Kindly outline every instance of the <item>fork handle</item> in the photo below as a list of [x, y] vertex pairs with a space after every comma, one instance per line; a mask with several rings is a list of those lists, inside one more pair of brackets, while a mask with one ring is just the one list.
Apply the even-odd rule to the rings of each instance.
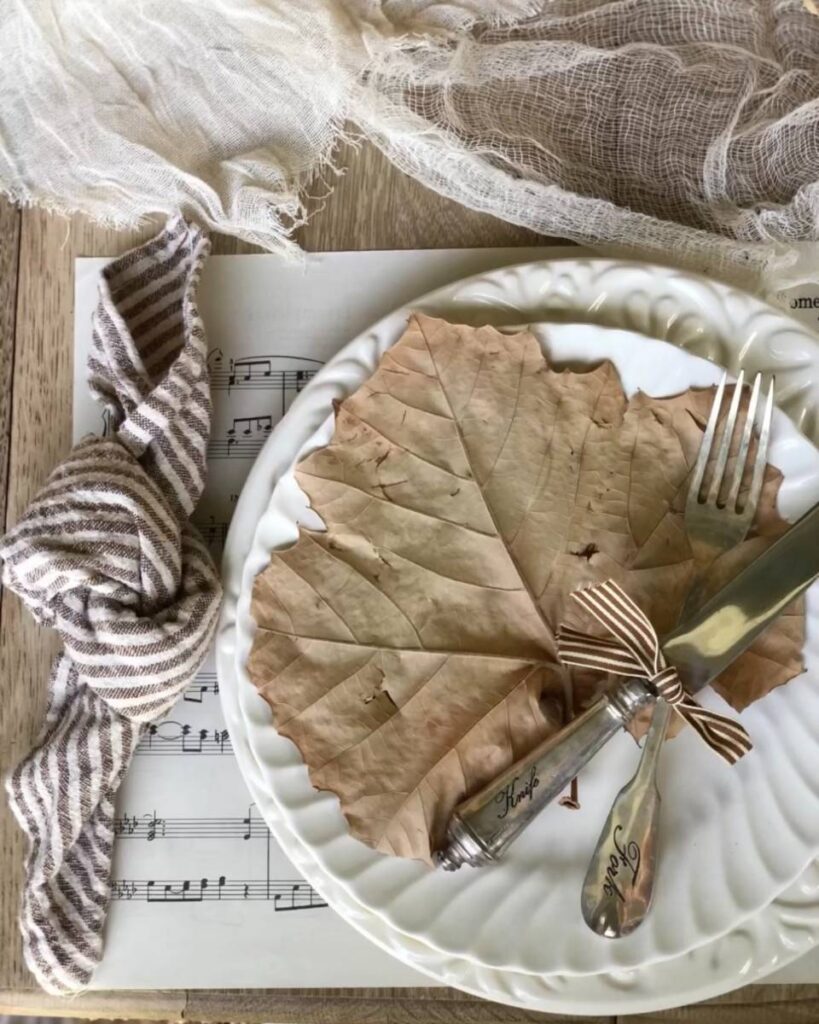
[[447, 829], [444, 848], [437, 855], [438, 863], [448, 870], [453, 870], [466, 863], [476, 867], [496, 861], [544, 807], [558, 796], [586, 763], [645, 706], [655, 701], [656, 697], [643, 680], [629, 679], [601, 698], [559, 732], [546, 740], [478, 792], [457, 807]]
[[640, 925], [650, 909], [654, 889], [657, 842], [661, 799], [656, 780], [659, 757], [672, 713], [671, 705], [661, 700], [656, 706], [645, 738], [638, 768], [631, 780], [621, 789], [615, 798], [592, 855], [582, 888], [581, 909], [584, 919], [591, 929], [603, 936], [613, 938], [627, 935]]

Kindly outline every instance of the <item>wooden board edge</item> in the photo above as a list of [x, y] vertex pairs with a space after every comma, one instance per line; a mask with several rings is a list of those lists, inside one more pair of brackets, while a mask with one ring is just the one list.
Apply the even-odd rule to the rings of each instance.
[[13, 990], [0, 990], [0, 1014], [12, 1016], [92, 1019], [170, 1021], [182, 1022], [184, 1019], [187, 993], [182, 990], [156, 991], [121, 991], [89, 992], [67, 997], [53, 996], [38, 990], [17, 991]]
[[12, 391], [20, 250], [21, 226], [22, 215], [20, 210], [4, 198], [0, 198], [0, 532], [5, 532], [7, 501], [7, 489], [10, 459], [10, 450]]
[[583, 1020], [588, 1024], [614, 1024], [615, 1018], [608, 1016], [582, 1018], [527, 1011], [488, 1001], [447, 988], [385, 988], [381, 989], [270, 989], [140, 991], [134, 990], [87, 992], [76, 996], [61, 998], [37, 991], [0, 990], [0, 1013], [7, 1015], [88, 1019], [199, 1022], [243, 1021], [247, 1024], [261, 1024], [272, 1021], [294, 1024], [358, 1024], [363, 1020], [389, 1020], [390, 1024], [419, 1024], [432, 1020], [439, 1024], [562, 1024]]
[[180, 1024], [238, 1021], [254, 1024], [273, 1021], [290, 1024], [359, 1024], [363, 1020], [388, 1021], [392, 1024], [421, 1024], [433, 1020], [438, 1024], [558, 1024], [583, 1021], [587, 1024], [604, 1024], [675, 1021], [740, 1024], [741, 1020], [819, 1020], [819, 985], [760, 984], [734, 991], [718, 998], [672, 1010], [628, 1017], [614, 1016], [581, 1017], [522, 1010], [488, 1001], [448, 988], [162, 990], [128, 990], [87, 992], [74, 997], [60, 998], [37, 991], [0, 990], [0, 1013], [9, 1015], [116, 1020], [174, 1021]]

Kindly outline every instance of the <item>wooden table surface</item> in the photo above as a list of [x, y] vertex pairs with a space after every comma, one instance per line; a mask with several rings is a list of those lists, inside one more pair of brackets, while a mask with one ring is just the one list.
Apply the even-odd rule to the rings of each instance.
[[[72, 432], [73, 264], [77, 256], [117, 255], [156, 232], [159, 218], [137, 229], [118, 231], [95, 226], [78, 217], [67, 220], [33, 209], [20, 212], [0, 199], [0, 517], [8, 527], [15, 523], [54, 465], [68, 452]], [[580, 1019], [525, 1012], [445, 989], [195, 990], [94, 992], [64, 1001], [38, 992], [23, 962], [16, 921], [21, 885], [24, 842], [3, 800], [0, 810], [0, 1013], [163, 1020], [315, 1022], [321, 1024], [456, 1022], [482, 1024]], [[347, 173], [337, 181], [333, 195], [318, 202], [310, 222], [298, 232], [297, 239], [308, 251], [335, 250], [533, 245], [556, 241], [464, 209], [433, 194], [391, 168], [374, 149], [346, 152]], [[37, 628], [14, 594], [0, 593], [0, 766], [3, 777], [31, 746], [42, 718], [50, 663], [58, 647], [53, 634]], [[753, 986], [705, 1004], [634, 1018], [643, 1021], [685, 1021], [754, 1024], [758, 1022], [819, 1021], [819, 986]], [[213, 248], [216, 253], [248, 253], [256, 250], [234, 239], [216, 236]], [[615, 1022], [618, 1009], [613, 1003], [608, 1017], [584, 1019]]]

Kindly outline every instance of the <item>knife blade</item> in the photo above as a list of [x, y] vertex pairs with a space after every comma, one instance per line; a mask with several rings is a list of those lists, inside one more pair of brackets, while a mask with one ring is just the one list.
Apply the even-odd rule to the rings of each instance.
[[667, 660], [675, 666], [686, 689], [693, 694], [712, 681], [746, 649], [764, 629], [819, 577], [819, 503], [796, 522], [793, 526], [663, 641], [662, 648]]
[[[614, 688], [560, 731], [553, 735], [456, 808], [447, 828], [444, 845], [437, 860], [448, 871], [467, 863], [478, 866], [496, 861], [544, 806], [558, 796], [588, 761], [645, 706], [656, 699], [643, 680], [630, 679]], [[668, 661], [676, 667], [685, 687], [695, 693], [714, 679], [752, 643], [755, 638], [819, 577], [819, 503], [764, 552], [664, 639], [661, 646]]]

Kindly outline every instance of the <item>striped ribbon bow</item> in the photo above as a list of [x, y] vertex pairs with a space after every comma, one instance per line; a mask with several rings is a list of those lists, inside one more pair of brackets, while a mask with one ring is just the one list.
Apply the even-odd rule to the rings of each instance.
[[699, 706], [684, 690], [676, 669], [666, 663], [656, 632], [648, 618], [618, 584], [610, 580], [603, 583], [573, 592], [571, 596], [609, 632], [612, 638], [600, 638], [563, 626], [558, 631], [558, 655], [563, 664], [647, 680], [661, 698], [668, 702], [698, 733], [709, 746], [732, 765], [753, 747], [745, 728], [728, 717]]

